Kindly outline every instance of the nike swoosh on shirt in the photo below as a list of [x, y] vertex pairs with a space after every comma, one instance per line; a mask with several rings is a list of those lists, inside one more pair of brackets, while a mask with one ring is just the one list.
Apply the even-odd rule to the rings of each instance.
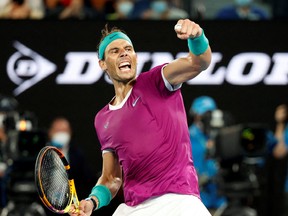
[[132, 106], [135, 107], [137, 103], [140, 98], [140, 96], [138, 97], [133, 101]]

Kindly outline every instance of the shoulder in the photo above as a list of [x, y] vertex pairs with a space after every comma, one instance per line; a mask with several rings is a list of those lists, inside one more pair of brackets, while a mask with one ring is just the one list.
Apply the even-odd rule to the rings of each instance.
[[94, 127], [97, 128], [97, 125], [101, 124], [100, 125], [106, 120], [104, 116], [103, 118], [104, 113], [110, 112], [109, 111], [109, 104], [107, 104], [97, 112], [94, 118]]
[[[142, 73], [137, 77], [135, 86], [137, 89], [141, 88], [145, 89], [146, 93], [147, 91], [154, 92], [155, 94], [155, 90], [159, 92], [163, 92], [167, 90], [169, 92], [173, 91], [168, 89], [171, 89], [167, 87], [167, 84], [165, 79], [162, 75], [162, 71], [163, 69], [167, 64], [166, 62], [165, 64], [159, 65], [152, 68], [148, 71]], [[176, 90], [179, 88], [177, 87], [178, 88], [174, 90]]]
[[162, 68], [166, 65], [168, 64], [167, 63], [163, 64], [160, 65], [156, 66], [155, 66], [148, 71], [143, 73], [148, 73], [151, 72], [149, 73], [157, 72], [161, 72]]
[[157, 76], [161, 77], [161, 73], [162, 69], [167, 63], [164, 64], [156, 66], [145, 72], [140, 73], [138, 77], [137, 78], [137, 83], [140, 80], [147, 79], [151, 79], [151, 77], [155, 77], [156, 78]]

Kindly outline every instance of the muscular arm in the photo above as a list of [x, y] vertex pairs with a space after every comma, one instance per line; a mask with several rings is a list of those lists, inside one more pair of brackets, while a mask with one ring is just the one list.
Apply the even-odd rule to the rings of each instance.
[[[110, 191], [113, 199], [122, 185], [122, 170], [117, 157], [113, 152], [105, 152], [107, 153], [103, 153], [103, 164], [102, 173], [101, 177], [97, 181], [96, 185], [101, 185], [99, 184], [106, 186]], [[93, 202], [86, 200], [82, 199], [80, 203], [79, 208], [79, 212], [75, 210], [75, 206], [73, 205], [70, 210], [69, 213], [70, 216], [88, 216], [92, 214], [93, 206]], [[90, 198], [94, 199], [98, 207], [99, 202], [98, 201], [98, 200], [94, 195]]]
[[[110, 191], [112, 197], [113, 199], [116, 195], [122, 184], [122, 170], [117, 157], [114, 152], [107, 152], [102, 154], [103, 160], [102, 175], [101, 175], [96, 184], [97, 185], [103, 185], [107, 187]], [[98, 201], [97, 197], [93, 196], [92, 197], [96, 202], [97, 206], [99, 205], [99, 201]]]
[[103, 154], [103, 164], [102, 173], [101, 177], [98, 180], [96, 185], [100, 184], [105, 186], [108, 187], [112, 195], [112, 197], [115, 197], [122, 184], [122, 170], [118, 160], [118, 157], [112, 152], [107, 152]]
[[[164, 75], [168, 82], [173, 85], [177, 85], [185, 82], [195, 77], [202, 71], [208, 68], [211, 61], [211, 49], [208, 45], [208, 49], [203, 53], [199, 55], [195, 55], [190, 51], [186, 57], [176, 59], [167, 65], [164, 69]], [[187, 40], [189, 38], [194, 38], [199, 37], [202, 33], [203, 29], [197, 24], [192, 21], [187, 19], [183, 20], [179, 20], [177, 24], [181, 24], [181, 29], [175, 29], [178, 38], [183, 40]]]

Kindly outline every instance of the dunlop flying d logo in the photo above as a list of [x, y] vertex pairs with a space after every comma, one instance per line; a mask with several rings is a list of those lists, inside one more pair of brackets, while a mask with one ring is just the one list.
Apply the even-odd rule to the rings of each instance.
[[17, 51], [9, 59], [7, 65], [7, 73], [11, 81], [15, 83], [18, 87], [13, 91], [14, 95], [18, 95], [42, 80], [51, 74], [55, 72], [57, 68], [55, 64], [46, 59], [34, 51], [17, 41], [15, 41], [13, 45]]

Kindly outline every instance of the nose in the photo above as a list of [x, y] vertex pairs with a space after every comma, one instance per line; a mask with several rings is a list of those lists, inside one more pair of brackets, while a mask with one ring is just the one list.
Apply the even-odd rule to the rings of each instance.
[[128, 56], [127, 55], [127, 51], [125, 49], [121, 49], [120, 53], [120, 57]]

